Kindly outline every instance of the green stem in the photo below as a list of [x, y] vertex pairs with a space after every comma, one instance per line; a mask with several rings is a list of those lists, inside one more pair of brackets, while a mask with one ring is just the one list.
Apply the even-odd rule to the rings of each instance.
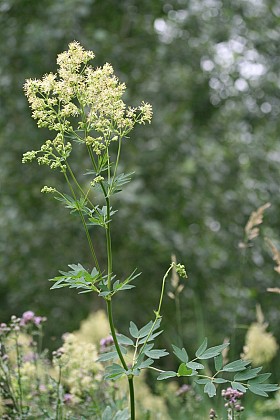
[[[5, 365], [5, 361], [4, 363], [1, 356], [0, 359], [0, 369], [2, 372], [2, 376], [6, 382], [4, 382], [7, 388], [8, 395], [11, 399], [13, 402], [14, 409], [16, 410], [19, 415], [21, 414], [20, 409], [17, 402], [16, 393], [13, 388], [11, 376], [11, 370], [9, 365]], [[0, 339], [1, 355], [6, 353], [5, 347], [2, 341]]]
[[[124, 369], [127, 371], [128, 367], [124, 358], [118, 342], [118, 339], [116, 333], [113, 317], [112, 306], [112, 302], [111, 300], [107, 300], [107, 310], [108, 316], [111, 332], [117, 352]], [[135, 420], [135, 401], [134, 392], [133, 377], [132, 375], [128, 377], [127, 376], [129, 388], [130, 408], [130, 418], [131, 420]]]
[[110, 184], [110, 187], [108, 193], [108, 197], [111, 193], [111, 191], [116, 177], [117, 169], [118, 168], [120, 155], [122, 142], [122, 138], [120, 136], [119, 138], [118, 145], [118, 149], [116, 161], [114, 170], [112, 180]]
[[124, 369], [128, 371], [128, 367], [125, 361], [122, 353], [117, 339], [116, 332], [113, 319], [112, 307], [112, 303], [111, 299], [106, 301], [107, 305], [107, 310], [109, 323], [111, 331], [111, 334], [114, 341], [115, 347]]
[[[109, 193], [107, 193], [103, 184], [101, 182], [101, 185], [106, 202], [107, 213], [106, 236], [107, 258], [107, 272], [108, 288], [111, 292], [112, 288], [111, 280], [113, 268], [112, 249], [111, 233], [110, 224], [110, 198]], [[115, 327], [113, 317], [112, 306], [112, 302], [111, 298], [106, 301], [107, 305], [107, 310], [111, 333], [117, 353], [124, 369], [128, 372], [128, 367], [124, 358], [117, 339]], [[130, 408], [131, 420], [135, 420], [135, 401], [133, 379], [133, 375], [128, 377], [130, 400]], [[110, 171], [110, 163], [108, 159], [108, 171]], [[117, 159], [116, 166], [117, 166], [119, 155]], [[108, 179], [110, 174], [108, 172]], [[115, 174], [117, 168], [115, 168]], [[108, 158], [109, 160], [109, 153]], [[119, 150], [120, 153], [120, 147]]]
[[[84, 216], [81, 210], [78, 210], [79, 212], [86, 235], [90, 249], [95, 264], [98, 271], [100, 272], [100, 268], [99, 265], [95, 252], [92, 242], [87, 225], [86, 224]], [[64, 174], [65, 178], [73, 197], [77, 201], [76, 195], [74, 190], [68, 177], [66, 173], [64, 171]]]
[[66, 160], [66, 165], [69, 172], [71, 176], [71, 177], [76, 185], [78, 189], [81, 193], [85, 200], [87, 200], [94, 209], [95, 207], [91, 201], [88, 197], [88, 191], [86, 194], [84, 191], [77, 180], [70, 166]]
[[61, 403], [60, 394], [61, 375], [62, 374], [61, 370], [61, 366], [59, 362], [59, 378], [58, 376], [56, 399], [57, 397], [56, 406], [56, 420], [60, 420]]
[[21, 373], [21, 359], [19, 351], [18, 336], [16, 338], [16, 348], [17, 366], [17, 371], [18, 377], [17, 379], [19, 391], [19, 405], [20, 415], [22, 415], [23, 403], [22, 392]]
[[106, 235], [107, 253], [108, 277], [108, 288], [111, 292], [112, 288], [111, 279], [112, 275], [112, 271], [113, 267], [112, 268], [113, 263], [112, 256], [112, 245], [111, 240], [110, 219], [110, 201], [108, 197], [106, 197], [107, 216]]
[[162, 303], [164, 292], [166, 280], [169, 273], [172, 269], [174, 265], [172, 263], [166, 272], [164, 276], [162, 281], [162, 285], [160, 299], [158, 308], [156, 312], [160, 317], [160, 312], [162, 304]]
[[173, 267], [174, 266], [173, 263], [172, 263], [166, 272], [163, 278], [162, 282], [161, 293], [158, 308], [156, 312], [155, 310], [155, 314], [156, 316], [148, 335], [147, 336], [145, 341], [139, 353], [138, 357], [142, 354], [149, 339], [153, 331], [157, 321], [161, 317], [160, 313], [163, 299], [165, 286], [166, 280], [169, 273]]
[[133, 376], [129, 378], [128, 379], [129, 384], [130, 398], [130, 404], [131, 420], [135, 420], [135, 406], [134, 391]]

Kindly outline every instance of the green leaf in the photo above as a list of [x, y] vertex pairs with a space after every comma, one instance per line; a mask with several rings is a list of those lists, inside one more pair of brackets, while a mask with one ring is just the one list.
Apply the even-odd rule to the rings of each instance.
[[203, 378], [196, 378], [194, 379], [197, 384], [203, 385], [207, 384], [210, 380], [211, 379]]
[[147, 350], [145, 349], [144, 351], [145, 355], [153, 359], [158, 359], [165, 356], [169, 354], [165, 349], [161, 349]]
[[155, 323], [152, 321], [149, 322], [140, 329], [138, 335], [139, 338], [145, 338], [143, 342], [145, 342], [148, 335], [153, 333], [160, 327], [161, 319], [160, 317], [159, 319], [157, 319]]
[[230, 382], [229, 381], [223, 378], [214, 378], [212, 381], [215, 383], [219, 384], [224, 383]]
[[207, 348], [207, 338], [205, 338], [203, 342], [198, 349], [195, 354], [196, 356], [196, 357], [200, 358], [200, 357], [204, 352]]
[[116, 293], [121, 290], [126, 290], [136, 287], [133, 285], [128, 284], [142, 274], [140, 273], [134, 274], [136, 273], [136, 269], [135, 269], [132, 274], [123, 281], [121, 282], [118, 280], [114, 282], [113, 287], [113, 291], [112, 296]]
[[108, 183], [110, 188], [110, 194], [118, 193], [118, 192], [122, 191], [121, 187], [131, 181], [131, 175], [135, 172], [130, 172], [132, 173], [126, 174], [122, 173], [119, 175], [115, 177], [115, 179], [112, 178], [110, 182]]
[[[122, 353], [123, 354], [127, 354], [127, 348], [120, 344], [119, 347]], [[112, 346], [112, 351], [117, 351], [115, 345]]]
[[137, 338], [139, 337], [139, 331], [136, 325], [136, 324], [131, 321], [130, 320], [130, 324], [129, 331], [132, 337]]
[[184, 347], [181, 349], [174, 345], [172, 345], [173, 351], [173, 352], [178, 358], [180, 360], [184, 363], [187, 363], [189, 359], [188, 356], [187, 352]]
[[107, 291], [100, 292], [98, 295], [98, 296], [103, 297], [109, 296], [111, 293], [108, 289]]
[[263, 388], [264, 389], [268, 392], [271, 392], [278, 391], [280, 388], [278, 384], [261, 384], [261, 385]]
[[146, 337], [149, 333], [152, 327], [153, 323], [151, 320], [150, 322], [149, 322], [139, 330], [139, 338], [141, 338]]
[[177, 376], [177, 373], [173, 371], [167, 371], [160, 373], [160, 374], [157, 378], [157, 380], [162, 380]]
[[241, 360], [242, 359], [231, 362], [227, 364], [223, 367], [222, 371], [230, 372], [234, 372], [241, 371], [245, 370], [247, 365], [251, 363], [249, 362], [251, 361]]
[[254, 378], [255, 378], [262, 368], [263, 367], [260, 367], [252, 369], [250, 368], [249, 368], [241, 372], [237, 373], [234, 377], [234, 381], [241, 381], [248, 380]]
[[89, 292], [93, 291], [100, 292], [94, 284], [102, 279], [102, 277], [95, 267], [90, 273], [86, 270], [84, 268], [81, 264], [72, 264], [68, 266], [73, 270], [67, 271], [69, 272], [60, 271], [61, 276], [55, 277], [49, 281], [55, 281], [55, 284], [50, 289], [55, 289], [63, 287], [66, 287], [80, 289], [85, 289], [81, 293]]
[[209, 381], [205, 384], [204, 388], [204, 392], [208, 394], [210, 398], [211, 398], [216, 395], [216, 388], [214, 384], [210, 381]]
[[118, 357], [118, 355], [117, 351], [111, 351], [113, 352], [108, 352], [101, 354], [97, 360], [95, 361], [99, 362], [103, 362], [107, 361], [112, 360]]
[[187, 368], [186, 364], [185, 363], [181, 363], [178, 369], [177, 375], [178, 377], [183, 376], [191, 376], [191, 375], [193, 371], [192, 369]]
[[134, 367], [139, 368], [137, 369], [142, 369], [146, 368], [150, 366], [154, 363], [154, 359], [153, 361], [151, 358], [149, 358], [144, 361], [138, 364], [138, 361]]
[[113, 419], [114, 420], [129, 420], [130, 418], [130, 414], [127, 408], [124, 408], [126, 409], [120, 411], [119, 409]]
[[[155, 333], [152, 333], [147, 341], [148, 342], [152, 341], [164, 331], [162, 330]], [[138, 341], [139, 346], [140, 345], [142, 344], [146, 341], [146, 337], [143, 338]]]
[[54, 196], [55, 199], [64, 203], [66, 208], [68, 208], [71, 210], [70, 213], [79, 212], [86, 214], [88, 213], [88, 210], [86, 206], [87, 202], [87, 200], [82, 196], [77, 200], [70, 196], [69, 195], [60, 193], [60, 195], [58, 196]]
[[215, 357], [214, 360], [215, 367], [216, 371], [220, 371], [222, 369], [223, 363], [223, 357], [221, 353]]
[[95, 209], [90, 210], [88, 219], [89, 221], [87, 224], [90, 226], [99, 226], [104, 227], [106, 228], [112, 217], [117, 211], [118, 210], [113, 210], [110, 206], [109, 217], [108, 219], [107, 208], [108, 207], [104, 206], [100, 209], [99, 206], [97, 206], [93, 208]]
[[119, 344], [128, 345], [134, 346], [134, 342], [128, 337], [122, 334], [117, 334], [117, 336]]
[[260, 385], [255, 384], [257, 385], [251, 385], [249, 388], [250, 391], [255, 394], [258, 395], [266, 397], [268, 397], [268, 395], [260, 386]]
[[112, 420], [112, 410], [110, 406], [107, 406], [102, 414], [102, 420]]
[[218, 355], [227, 347], [228, 347], [229, 343], [224, 343], [224, 344], [212, 347], [211, 347], [208, 349], [203, 353], [198, 358], [203, 360], [212, 358]]
[[249, 381], [248, 380], [248, 384], [257, 384], [265, 382], [271, 375], [271, 373], [264, 373], [257, 376], [257, 377]]
[[251, 386], [255, 387], [259, 387], [258, 388], [263, 390], [264, 391], [269, 392], [273, 392], [279, 390], [280, 388], [278, 385], [279, 384], [250, 384], [250, 389], [249, 387], [250, 390]]
[[118, 379], [124, 375], [126, 373], [125, 369], [121, 366], [115, 363], [111, 364], [113, 365], [107, 367], [105, 371], [104, 379], [109, 380], [114, 380]]
[[191, 361], [191, 362], [186, 363], [186, 366], [190, 368], [190, 369], [199, 370], [203, 369], [205, 368], [203, 364]]
[[232, 388], [241, 392], [246, 393], [247, 389], [247, 388], [240, 383], [235, 381], [233, 381], [232, 383], [231, 381], [231, 386]]

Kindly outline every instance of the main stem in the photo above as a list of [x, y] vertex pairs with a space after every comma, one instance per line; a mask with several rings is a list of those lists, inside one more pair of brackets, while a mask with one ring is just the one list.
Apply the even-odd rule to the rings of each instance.
[[[100, 183], [106, 202], [106, 211], [107, 215], [106, 234], [107, 261], [107, 270], [108, 288], [111, 292], [112, 288], [112, 273], [113, 269], [112, 248], [110, 223], [110, 190], [106, 191], [105, 187], [101, 181]], [[117, 353], [124, 369], [127, 371], [128, 367], [121, 351], [116, 334], [116, 330], [114, 324], [112, 306], [112, 302], [111, 298], [106, 301], [108, 318], [110, 327], [111, 333]], [[133, 376], [129, 376], [128, 378], [130, 398], [130, 406], [131, 420], [135, 420], [135, 404], [134, 391]], [[113, 179], [115, 179], [118, 164], [120, 155], [121, 147], [121, 139], [119, 139], [119, 144]], [[94, 169], [97, 170], [97, 166], [91, 149], [88, 147], [89, 156], [90, 156]], [[108, 151], [107, 150], [108, 160], [108, 179], [110, 176], [110, 160]]]
[[[108, 280], [108, 289], [112, 291], [112, 285], [111, 281], [113, 265], [112, 254], [111, 232], [110, 227], [110, 200], [109, 196], [105, 195], [107, 212], [106, 238], [108, 272], [107, 270]], [[118, 341], [114, 324], [112, 306], [112, 302], [111, 298], [107, 300], [107, 311], [111, 333], [115, 346], [117, 352], [123, 367], [127, 372], [128, 367], [121, 351]], [[128, 376], [129, 389], [130, 397], [130, 406], [131, 420], [135, 420], [135, 401], [134, 392], [133, 375]], [[103, 193], [105, 188], [102, 185]]]

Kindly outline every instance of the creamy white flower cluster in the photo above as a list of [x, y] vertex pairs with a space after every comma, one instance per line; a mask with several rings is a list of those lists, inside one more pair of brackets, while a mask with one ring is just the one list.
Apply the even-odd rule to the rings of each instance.
[[90, 394], [96, 391], [102, 380], [103, 371], [100, 363], [96, 362], [98, 355], [95, 344], [82, 342], [73, 334], [68, 333], [63, 336], [64, 344], [57, 352], [60, 356], [59, 359], [54, 359], [54, 363], [57, 369], [59, 364], [62, 369], [62, 375], [70, 393], [77, 403], [84, 393]]
[[102, 67], [94, 68], [87, 63], [94, 58], [94, 53], [86, 50], [77, 42], [71, 42], [68, 50], [58, 55], [57, 61], [58, 67], [57, 73], [46, 74], [41, 80], [33, 79], [28, 79], [23, 87], [32, 111], [32, 117], [36, 120], [39, 127], [45, 127], [58, 133], [53, 141], [48, 140], [40, 151], [26, 153], [23, 158], [24, 162], [32, 160], [39, 154], [38, 161], [42, 164], [46, 164], [54, 168], [65, 169], [63, 162], [68, 158], [72, 145], [64, 141], [66, 136], [84, 143], [98, 155], [108, 148], [110, 142], [126, 136], [132, 130], [136, 123], [143, 124], [150, 123], [152, 116], [152, 108], [150, 104], [142, 102], [140, 106], [134, 108], [126, 106], [122, 99], [126, 86], [114, 75], [114, 71], [111, 65], [107, 63]]

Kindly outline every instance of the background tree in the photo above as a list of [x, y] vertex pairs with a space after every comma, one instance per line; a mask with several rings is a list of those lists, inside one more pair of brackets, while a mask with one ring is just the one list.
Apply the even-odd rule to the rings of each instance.
[[[277, 334], [279, 297], [266, 292], [266, 287], [279, 285], [279, 279], [260, 238], [244, 257], [237, 244], [243, 239], [243, 229], [251, 212], [269, 200], [273, 204], [264, 217], [268, 235], [277, 237], [280, 222], [278, 214], [279, 200], [278, 168], [280, 159], [279, 126], [279, 26], [280, 9], [277, 1], [163, 0], [159, 2], [127, 0], [123, 2], [90, 0], [2, 0], [0, 4], [0, 80], [1, 90], [0, 141], [0, 224], [1, 228], [0, 245], [0, 319], [4, 320], [12, 314], [31, 309], [49, 317], [49, 336], [59, 337], [63, 331], [74, 329], [90, 310], [95, 310], [97, 303], [89, 297], [78, 297], [70, 291], [62, 294], [50, 292], [47, 279], [53, 277], [70, 262], [84, 261], [85, 265], [89, 259], [82, 232], [76, 224], [69, 225], [68, 214], [54, 202], [45, 199], [40, 192], [41, 185], [52, 185], [53, 174], [21, 165], [21, 154], [34, 146], [44, 133], [37, 130], [22, 90], [24, 79], [38, 77], [54, 69], [56, 55], [67, 48], [68, 43], [75, 39], [96, 54], [95, 64], [111, 63], [120, 77], [128, 86], [128, 102], [136, 105], [143, 96], [154, 106], [153, 124], [140, 132], [135, 131], [126, 148], [125, 172], [135, 171], [134, 180], [125, 190], [113, 237], [116, 257], [115, 268], [117, 273], [127, 273], [137, 266], [143, 273], [132, 299], [142, 304], [123, 308], [120, 302], [118, 315], [123, 329], [127, 326], [127, 310], [130, 317], [145, 322], [151, 302], [155, 302], [161, 276], [172, 253], [187, 264], [189, 279], [181, 295], [181, 303], [184, 338], [195, 347], [206, 329], [211, 341], [218, 341], [226, 335], [235, 339], [234, 352], [241, 352], [245, 329], [237, 328], [254, 320], [256, 303], [260, 303], [271, 330]], [[166, 327], [172, 337], [178, 333], [173, 325], [174, 301], [170, 300], [167, 307]], [[69, 241], [78, 243], [74, 255]], [[99, 244], [99, 251], [102, 259], [104, 244]]]

